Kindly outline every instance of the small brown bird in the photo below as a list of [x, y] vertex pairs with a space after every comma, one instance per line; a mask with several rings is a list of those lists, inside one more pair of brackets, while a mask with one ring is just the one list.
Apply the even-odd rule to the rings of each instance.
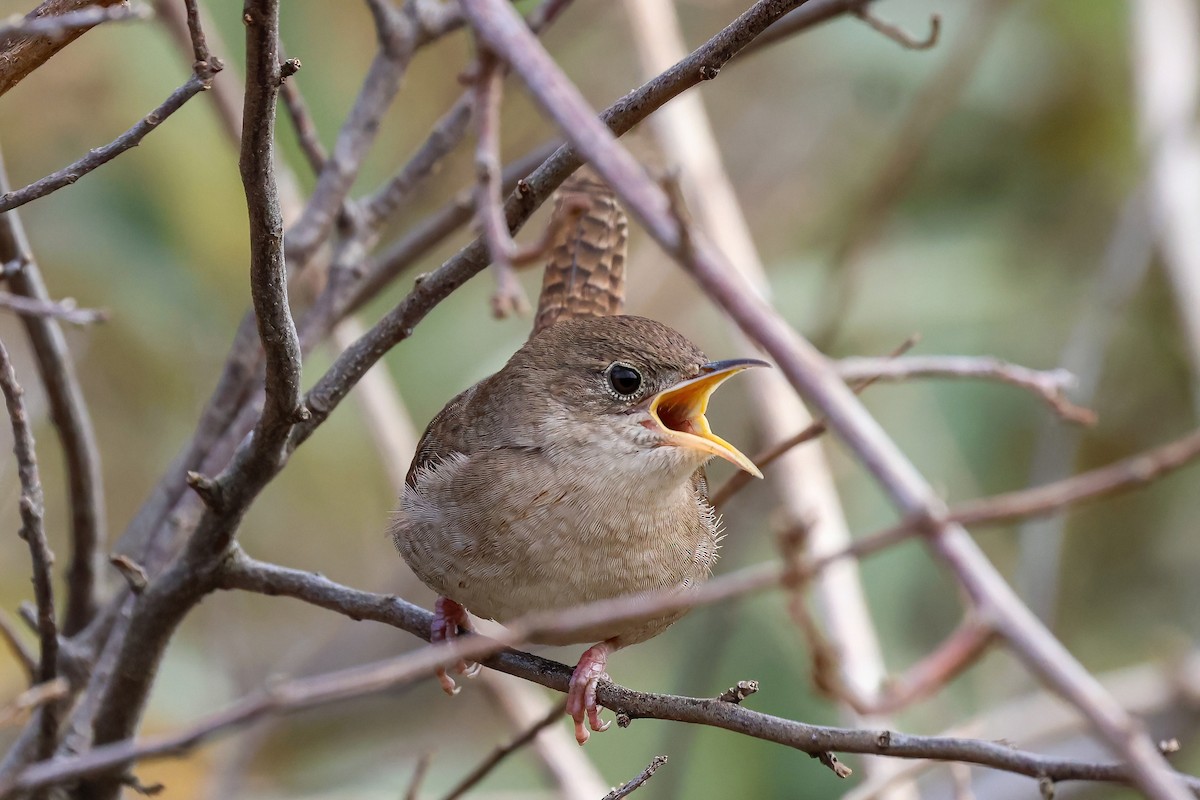
[[[711, 431], [705, 413], [711, 393], [732, 374], [765, 362], [747, 359], [711, 362], [686, 337], [659, 322], [634, 316], [564, 318], [533, 336], [500, 371], [457, 396], [433, 419], [420, 442], [390, 534], [402, 556], [420, 579], [438, 593], [431, 639], [445, 640], [470, 627], [468, 612], [503, 623], [521, 616], [639, 592], [690, 587], [707, 578], [717, 554], [720, 522], [707, 497], [703, 464], [716, 455], [759, 477], [760, 473], [747, 457]], [[603, 730], [595, 695], [610, 652], [657, 636], [684, 613], [677, 611], [646, 618], [595, 626], [571, 636], [542, 638], [538, 643], [557, 645], [599, 641], [582, 655], [569, 682], [568, 707], [580, 745], [589, 738], [585, 719], [595, 731]], [[458, 691], [444, 669], [437, 674], [447, 693]], [[479, 667], [459, 663], [458, 672], [470, 675]]]

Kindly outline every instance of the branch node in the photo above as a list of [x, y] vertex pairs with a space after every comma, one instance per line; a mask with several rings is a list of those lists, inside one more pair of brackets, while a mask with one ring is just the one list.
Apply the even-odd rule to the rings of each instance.
[[816, 759], [821, 763], [831, 769], [837, 777], [844, 779], [850, 777], [853, 773], [852, 769], [840, 762], [835, 754], [828, 751], [809, 754], [812, 758]]
[[716, 79], [720, 72], [720, 67], [708, 65], [701, 65], [699, 71], [700, 79], [706, 81]]
[[1047, 776], [1043, 775], [1038, 780], [1038, 786], [1040, 794], [1044, 800], [1054, 800], [1056, 794], [1054, 781]]
[[892, 731], [884, 730], [877, 735], [877, 745], [882, 749], [887, 749], [891, 747]]
[[197, 471], [188, 471], [186, 475], [186, 483], [201, 499], [208, 508], [217, 511], [223, 507], [224, 501], [222, 489], [217, 481]]
[[134, 560], [123, 554], [114, 554], [110, 556], [110, 562], [121, 574], [135, 595], [140, 595], [148, 583], [148, 576], [144, 568]]
[[735, 704], [739, 704], [749, 696], [759, 691], [760, 686], [758, 681], [754, 680], [740, 681], [735, 685], [726, 690], [716, 697], [717, 701]]
[[280, 85], [288, 78], [296, 74], [302, 66], [302, 62], [297, 58], [287, 58], [280, 66]]
[[628, 713], [621, 712], [616, 715], [616, 720], [618, 727], [624, 729], [629, 727], [633, 719]]
[[669, 758], [665, 755], [659, 755], [654, 757], [650, 763], [640, 774], [630, 781], [616, 788], [606, 795], [602, 800], [619, 800], [628, 796], [647, 782], [661, 766], [665, 764]]

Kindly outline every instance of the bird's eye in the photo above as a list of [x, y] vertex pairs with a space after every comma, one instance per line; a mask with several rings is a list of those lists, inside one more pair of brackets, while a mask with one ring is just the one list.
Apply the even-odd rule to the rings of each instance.
[[642, 385], [642, 375], [634, 368], [624, 363], [613, 363], [607, 370], [608, 381], [613, 391], [619, 396], [628, 397], [637, 393]]

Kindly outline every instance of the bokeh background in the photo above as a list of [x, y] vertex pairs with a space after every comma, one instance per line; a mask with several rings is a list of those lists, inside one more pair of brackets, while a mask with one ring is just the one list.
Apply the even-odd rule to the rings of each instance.
[[[907, 51], [852, 17], [835, 21], [739, 61], [700, 89], [784, 315], [835, 355], [883, 355], [916, 332], [919, 354], [993, 355], [1039, 369], [1058, 366], [1072, 340], [1091, 344], [1096, 427], [1072, 433], [1032, 396], [999, 384], [935, 381], [873, 387], [863, 400], [924, 473], [953, 501], [1026, 486], [1054, 450], [1082, 470], [1166, 441], [1196, 426], [1196, 359], [1181, 322], [1182, 299], [1146, 224], [1133, 214], [1149, 245], [1113, 245], [1124, 208], [1136, 208], [1148, 161], [1139, 133], [1131, 26], [1138, 4], [1113, 0], [885, 0], [875, 11], [920, 36], [934, 13], [942, 15], [942, 40], [931, 51]], [[247, 224], [235, 153], [201, 95], [130, 152], [74, 185], [20, 210], [52, 294], [113, 312], [107, 325], [67, 331], [102, 445], [110, 527], [114, 540], [190, 434], [247, 304]], [[983, 532], [978, 540], [1009, 578], [1057, 599], [1044, 608], [1057, 635], [1095, 673], [1167, 677], [1200, 636], [1200, 496], [1195, 469], [1067, 515], [1060, 569], [1040, 570], [1039, 536], [1016, 526]], [[482, 688], [470, 685], [453, 702], [427, 681], [403, 690], [266, 723], [179, 760], [141, 767], [143, 781], [165, 781], [167, 798], [394, 798], [402, 795], [419, 756], [433, 753], [422, 797], [436, 797], [511, 731]], [[252, 555], [428, 605], [431, 593], [414, 583], [383, 533], [395, 498], [361, 412], [346, 402], [254, 505], [239, 538]], [[282, 600], [220, 593], [207, 599], [174, 637], [143, 730], [171, 731], [281, 675], [305, 675], [393, 655], [420, 644], [404, 633]], [[107, 26], [86, 34], [0, 100], [0, 141], [13, 185], [27, 184], [119, 134], [187, 78], [188, 66], [159, 24], [152, 21]], [[840, 712], [810, 687], [808, 653], [777, 592], [694, 612], [663, 636], [612, 659], [613, 679], [638, 689], [712, 696], [742, 678], [762, 681], [754, 709], [835, 725]], [[850, 787], [801, 753], [719, 731], [642, 720], [592, 739], [585, 752], [609, 785], [628, 780], [659, 752], [672, 758], [640, 797], [840, 798]], [[487, 310], [491, 281], [482, 275], [440, 305], [385, 362], [418, 427], [461, 389], [498, 368], [528, 335], [529, 319], [493, 320]], [[288, 0], [282, 33], [324, 142], [330, 145], [375, 48], [365, 4]], [[960, 619], [954, 582], [913, 543], [867, 561], [863, 578], [890, 667], [899, 671], [933, 647]], [[456, 96], [471, 42], [461, 31], [418, 53], [355, 190], [370, 191], [402, 163]], [[610, 0], [577, 0], [544, 39], [597, 108], [642, 82], [621, 5]], [[685, 276], [632, 224], [629, 309], [677, 326], [713, 355], [732, 352], [726, 326]], [[1035, 687], [1012, 658], [994, 652], [938, 696], [898, 716], [901, 729], [931, 734], [1013, 703]], [[66, 550], [61, 461], [18, 323], [0, 315], [0, 336], [13, 351], [35, 413], [50, 532], [62, 563]], [[774, 495], [756, 484], [728, 505], [722, 571], [774, 555]], [[16, 537], [18, 488], [12, 459], [0, 459], [0, 604], [9, 612], [30, 596], [27, 550]], [[830, 441], [833, 470], [852, 531], [865, 534], [896, 519], [865, 473]], [[504, 151], [513, 157], [556, 135], [519, 90], [505, 93]], [[470, 181], [470, 145], [460, 147], [390, 231], [397, 234]], [[512, 758], [475, 792], [480, 798], [553, 796], [533, 757]], [[210, 0], [210, 39], [231, 67], [216, 80], [237, 82], [242, 71], [240, 2]], [[679, 0], [688, 43], [699, 44], [746, 6], [734, 0]], [[753, 423], [736, 381], [718, 397], [711, 418], [725, 437], [755, 452]], [[467, 238], [465, 231], [384, 292], [360, 317], [368, 325]], [[1200, 753], [1187, 742], [1197, 706], [1175, 700], [1156, 732], [1181, 738], [1180, 769], [1200, 771]], [[1037, 797], [1034, 783], [979, 780], [978, 797]], [[280, 121], [280, 149], [308, 189], [312, 183], [289, 126]], [[898, 149], [911, 161], [881, 202], [871, 201]], [[10, 658], [0, 656], [0, 699], [22, 689], [22, 675]], [[635, 131], [632, 146], [661, 170], [672, 162]], [[927, 797], [951, 796], [946, 770], [935, 770], [923, 785]], [[1028, 717], [1017, 716], [1002, 737], [1022, 745]], [[310, 382], [331, 360], [326, 348], [304, 365]], [[30, 10], [26, 0], [0, 0], [0, 18]], [[1088, 787], [1075, 796], [1133, 796], [1125, 790]], [[535, 295], [536, 269], [522, 279]], [[571, 662], [576, 649], [549, 652]]]

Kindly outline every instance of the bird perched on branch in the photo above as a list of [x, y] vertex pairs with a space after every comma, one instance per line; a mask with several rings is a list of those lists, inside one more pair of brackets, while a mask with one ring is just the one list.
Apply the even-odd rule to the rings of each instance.
[[[625, 219], [610, 190], [586, 172], [565, 185], [557, 203], [585, 209], [557, 232], [546, 272], [533, 335], [500, 371], [456, 396], [432, 421], [419, 444], [390, 534], [414, 574], [437, 593], [431, 641], [444, 641], [471, 627], [468, 612], [503, 623], [527, 614], [642, 592], [694, 586], [708, 577], [718, 549], [719, 520], [707, 497], [703, 465], [715, 455], [759, 476], [749, 459], [711, 431], [705, 413], [711, 393], [731, 375], [764, 362], [746, 359], [712, 362], [679, 332], [651, 319], [622, 315]], [[588, 729], [603, 730], [595, 694], [610, 652], [654, 637], [685, 613], [677, 609], [533, 640], [553, 645], [598, 642], [583, 653], [571, 677], [567, 703], [580, 745], [589, 738]], [[452, 678], [441, 668], [437, 675], [448, 694], [458, 691]], [[456, 671], [471, 675], [479, 666], [459, 663]]]

